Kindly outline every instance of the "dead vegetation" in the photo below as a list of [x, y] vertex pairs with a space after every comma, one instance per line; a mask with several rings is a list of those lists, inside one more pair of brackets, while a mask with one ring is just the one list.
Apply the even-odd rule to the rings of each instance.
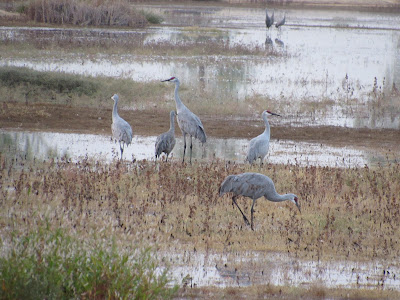
[[97, 0], [86, 1], [74, 0], [70, 1], [62, 0], [38, 0], [29, 2], [24, 11], [30, 20], [37, 22], [53, 24], [66, 24], [84, 26], [111, 26], [142, 27], [147, 24], [146, 18], [142, 15], [136, 12], [128, 2], [121, 0], [117, 1]]

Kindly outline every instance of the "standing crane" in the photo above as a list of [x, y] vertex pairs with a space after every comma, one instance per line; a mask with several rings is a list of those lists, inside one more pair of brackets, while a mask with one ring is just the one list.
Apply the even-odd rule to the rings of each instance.
[[171, 111], [170, 114], [170, 128], [168, 132], [163, 133], [157, 137], [155, 145], [155, 156], [156, 160], [163, 153], [167, 154], [166, 158], [166, 162], [168, 159], [168, 155], [170, 154], [174, 147], [176, 142], [175, 135], [175, 128], [174, 119], [176, 114], [175, 111]]
[[276, 28], [279, 28], [285, 24], [286, 15], [285, 13], [283, 19], [278, 22], [275, 24]]
[[[232, 200], [241, 213], [247, 225], [251, 225], [251, 229], [254, 230], [253, 225], [254, 206], [257, 199], [264, 196], [268, 200], [274, 202], [280, 202], [289, 200], [295, 204], [301, 213], [297, 195], [291, 193], [282, 195], [277, 193], [273, 182], [268, 176], [257, 173], [244, 173], [236, 175], [231, 175], [227, 176], [220, 186], [219, 193], [221, 198], [225, 193], [232, 193], [233, 195]], [[251, 224], [236, 202], [238, 196], [250, 197], [253, 201], [251, 208]]]
[[124, 149], [124, 145], [128, 146], [131, 143], [133, 135], [132, 133], [132, 129], [128, 122], [127, 122], [119, 116], [118, 111], [117, 104], [118, 106], [119, 97], [116, 93], [110, 98], [114, 100], [114, 104], [112, 114], [112, 124], [111, 126], [113, 138], [117, 140], [119, 142], [121, 154], [121, 161]]
[[269, 149], [270, 133], [270, 126], [267, 117], [272, 115], [279, 116], [281, 116], [277, 114], [266, 110], [262, 112], [262, 117], [264, 121], [265, 125], [265, 129], [263, 133], [254, 138], [250, 140], [249, 148], [246, 160], [251, 164], [260, 157], [261, 162], [259, 163], [262, 165], [264, 157], [267, 155]]
[[266, 8], [266, 26], [268, 30], [273, 24], [274, 22], [274, 11], [271, 16], [270, 18], [268, 15], [268, 11]]
[[194, 137], [200, 141], [203, 145], [205, 143], [207, 138], [204, 128], [200, 119], [183, 104], [178, 94], [180, 85], [180, 81], [175, 76], [170, 78], [162, 81], [163, 82], [175, 82], [175, 98], [177, 114], [177, 121], [183, 135], [184, 140], [184, 144], [183, 161], [184, 163], [186, 148], [186, 135], [190, 135], [190, 164], [192, 157], [192, 137]]

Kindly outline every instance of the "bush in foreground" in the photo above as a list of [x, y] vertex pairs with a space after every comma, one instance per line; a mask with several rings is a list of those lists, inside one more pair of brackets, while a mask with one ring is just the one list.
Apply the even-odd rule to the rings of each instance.
[[122, 254], [114, 241], [106, 242], [107, 245], [91, 245], [70, 235], [63, 229], [57, 229], [53, 231], [48, 228], [39, 228], [39, 230], [18, 236], [14, 235], [11, 240], [8, 253], [0, 259], [0, 299], [72, 299], [76, 298], [93, 299], [148, 299], [171, 298], [177, 290], [177, 286], [173, 287], [167, 286], [170, 282], [167, 276], [167, 270], [157, 273], [157, 264], [151, 253], [150, 249], [135, 251], [135, 255]]

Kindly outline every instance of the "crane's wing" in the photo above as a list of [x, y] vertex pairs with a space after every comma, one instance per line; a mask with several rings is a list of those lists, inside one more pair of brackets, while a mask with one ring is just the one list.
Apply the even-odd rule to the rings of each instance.
[[166, 132], [157, 137], [155, 145], [155, 155], [157, 156], [161, 155], [162, 152], [164, 152], [168, 154], [172, 151], [175, 145], [176, 141], [174, 135], [170, 132]]
[[182, 132], [184, 132], [198, 139], [203, 143], [205, 143], [207, 138], [203, 125], [201, 121], [198, 116], [197, 116], [188, 109], [185, 106], [185, 109], [180, 110], [178, 113], [178, 124]]
[[251, 163], [259, 157], [266, 157], [264, 156], [268, 153], [269, 147], [269, 141], [265, 135], [263, 134], [262, 134], [252, 139], [249, 144], [249, 147], [246, 159], [248, 161]]
[[125, 120], [121, 118], [117, 118], [112, 124], [112, 131], [113, 137], [117, 140], [121, 142], [124, 142], [127, 146], [131, 143], [133, 135], [131, 126]]
[[240, 195], [252, 198], [253, 199], [257, 199], [264, 196], [267, 191], [274, 187], [273, 183], [271, 179], [265, 175], [257, 173], [244, 173], [237, 175], [231, 175], [227, 177], [221, 185], [220, 190], [220, 197], [225, 193], [231, 192], [236, 195]]

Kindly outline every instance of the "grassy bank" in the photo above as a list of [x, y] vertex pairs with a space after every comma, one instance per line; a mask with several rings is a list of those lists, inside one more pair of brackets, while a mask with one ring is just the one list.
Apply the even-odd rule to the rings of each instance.
[[[168, 112], [175, 106], [173, 97], [174, 85], [157, 81], [144, 83], [126, 79], [120, 79], [105, 77], [91, 77], [55, 72], [39, 72], [27, 68], [5, 67], [0, 67], [0, 95], [7, 95], [2, 101], [30, 104], [39, 103], [66, 105], [77, 107], [95, 107], [101, 109], [112, 107], [110, 97], [115, 93], [119, 93], [121, 101], [119, 105], [122, 109], [128, 107], [135, 110], [148, 110]], [[186, 85], [181, 88], [180, 94], [183, 99], [188, 99], [187, 103], [193, 110], [212, 114], [218, 113], [223, 115], [251, 113], [248, 105], [242, 102], [235, 105], [225, 105], [231, 101], [229, 94], [222, 98], [215, 99], [211, 92], [203, 91], [202, 93]], [[255, 99], [261, 107], [262, 99]]]

